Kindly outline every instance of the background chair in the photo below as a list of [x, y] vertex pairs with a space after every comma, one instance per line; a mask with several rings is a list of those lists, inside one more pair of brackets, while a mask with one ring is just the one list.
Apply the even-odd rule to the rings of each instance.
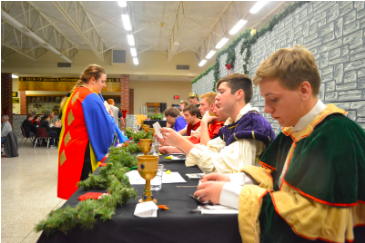
[[41, 128], [37, 128], [37, 136], [34, 144], [34, 148], [36, 148], [37, 142], [39, 141], [41, 147], [41, 142], [44, 140], [48, 141], [47, 142], [47, 148], [49, 148], [49, 145], [51, 137], [49, 135], [48, 137], [47, 129], [44, 127], [39, 127]]
[[26, 136], [25, 132], [23, 127], [21, 127], [22, 135], [23, 136], [18, 146], [20, 146], [23, 140], [25, 139], [25, 144], [28, 139], [33, 143], [31, 144], [33, 144], [36, 137], [36, 135], [32, 136]]

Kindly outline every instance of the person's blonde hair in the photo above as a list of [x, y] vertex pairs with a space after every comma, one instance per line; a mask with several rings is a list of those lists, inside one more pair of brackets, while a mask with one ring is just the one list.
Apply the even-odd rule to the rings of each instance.
[[201, 99], [203, 99], [203, 98], [207, 100], [205, 101], [207, 101], [209, 105], [211, 105], [215, 103], [215, 98], [217, 94], [214, 92], [209, 92], [207, 93], [206, 93], [200, 96]]
[[114, 104], [114, 100], [112, 99], [108, 99], [107, 101], [109, 105], [113, 105]]
[[96, 64], [92, 64], [88, 66], [81, 75], [79, 80], [78, 80], [73, 88], [72, 87], [71, 93], [77, 88], [81, 86], [85, 83], [88, 83], [93, 76], [96, 80], [100, 78], [102, 74], [106, 74], [105, 70], [100, 66]]
[[320, 85], [320, 76], [315, 59], [312, 53], [303, 46], [296, 45], [292, 48], [284, 48], [277, 51], [272, 54], [260, 64], [253, 79], [253, 83], [257, 86], [263, 78], [278, 79], [281, 85], [289, 90], [293, 90], [298, 88], [302, 82], [307, 81], [310, 83], [313, 91], [313, 95], [318, 96]]

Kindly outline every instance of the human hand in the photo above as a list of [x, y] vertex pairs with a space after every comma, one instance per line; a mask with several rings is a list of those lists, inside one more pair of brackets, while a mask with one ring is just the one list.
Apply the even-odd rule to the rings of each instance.
[[211, 116], [209, 113], [209, 111], [206, 111], [206, 112], [202, 118], [201, 122], [202, 121], [204, 123], [209, 123], [214, 120], [218, 118], [217, 116]]
[[226, 182], [209, 181], [211, 182], [206, 182], [201, 184], [197, 187], [197, 191], [194, 193], [194, 197], [198, 198], [201, 202], [209, 201], [214, 204], [219, 204], [220, 202], [220, 195], [223, 187]]
[[200, 138], [201, 134], [201, 133], [197, 131], [197, 132], [192, 133], [192, 136], [198, 139]]
[[178, 146], [180, 142], [183, 137], [181, 135], [170, 128], [161, 128], [160, 131], [163, 136], [164, 139], [166, 143], [167, 143], [171, 146], [178, 147], [180, 146]]
[[177, 148], [169, 146], [163, 146], [159, 148], [159, 152], [163, 154], [174, 153], [175, 153]]
[[204, 183], [208, 181], [215, 181], [230, 182], [230, 179], [228, 175], [217, 173], [212, 173], [204, 175], [202, 179], [200, 180], [202, 184], [203, 183]]
[[155, 132], [154, 136], [159, 143], [164, 146], [169, 146], [169, 144], [162, 138], [160, 138]]

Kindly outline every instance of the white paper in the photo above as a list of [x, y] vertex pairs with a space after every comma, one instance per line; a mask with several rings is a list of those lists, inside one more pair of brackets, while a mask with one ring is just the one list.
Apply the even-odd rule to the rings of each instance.
[[160, 126], [159, 122], [155, 122], [153, 125], [154, 130], [158, 137], [162, 139], [163, 139], [163, 137], [160, 131], [161, 126]]
[[228, 207], [220, 205], [215, 205], [209, 206], [211, 205], [207, 205], [205, 206], [198, 206], [199, 209], [200, 207], [201, 213], [202, 214], [238, 214], [238, 210]]
[[150, 201], [146, 202], [140, 203], [139, 202], [136, 206], [134, 214], [135, 216], [145, 218], [153, 217], [157, 217], [157, 212], [158, 208], [156, 204], [154, 202]]
[[[162, 178], [162, 183], [186, 183], [186, 182], [181, 175], [177, 172], [171, 172], [171, 174], [166, 174], [168, 173], [164, 172]], [[133, 185], [141, 185], [145, 184], [145, 179], [142, 178], [139, 174], [137, 170], [133, 170], [125, 174], [128, 176], [130, 184]], [[154, 179], [153, 180], [152, 178], [151, 183], [154, 183]]]

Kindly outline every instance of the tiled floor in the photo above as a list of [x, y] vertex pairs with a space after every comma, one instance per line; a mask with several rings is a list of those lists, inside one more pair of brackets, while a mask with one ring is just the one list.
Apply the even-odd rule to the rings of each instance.
[[22, 144], [19, 148], [19, 157], [11, 158], [1, 158], [1, 243], [16, 242], [16, 243], [23, 242], [36, 242], [39, 237], [40, 233], [35, 233], [34, 228], [39, 221], [46, 217], [50, 211], [63, 205], [65, 200], [57, 198], [57, 149], [53, 148], [47, 149], [45, 146], [34, 149], [29, 141], [26, 144]]

